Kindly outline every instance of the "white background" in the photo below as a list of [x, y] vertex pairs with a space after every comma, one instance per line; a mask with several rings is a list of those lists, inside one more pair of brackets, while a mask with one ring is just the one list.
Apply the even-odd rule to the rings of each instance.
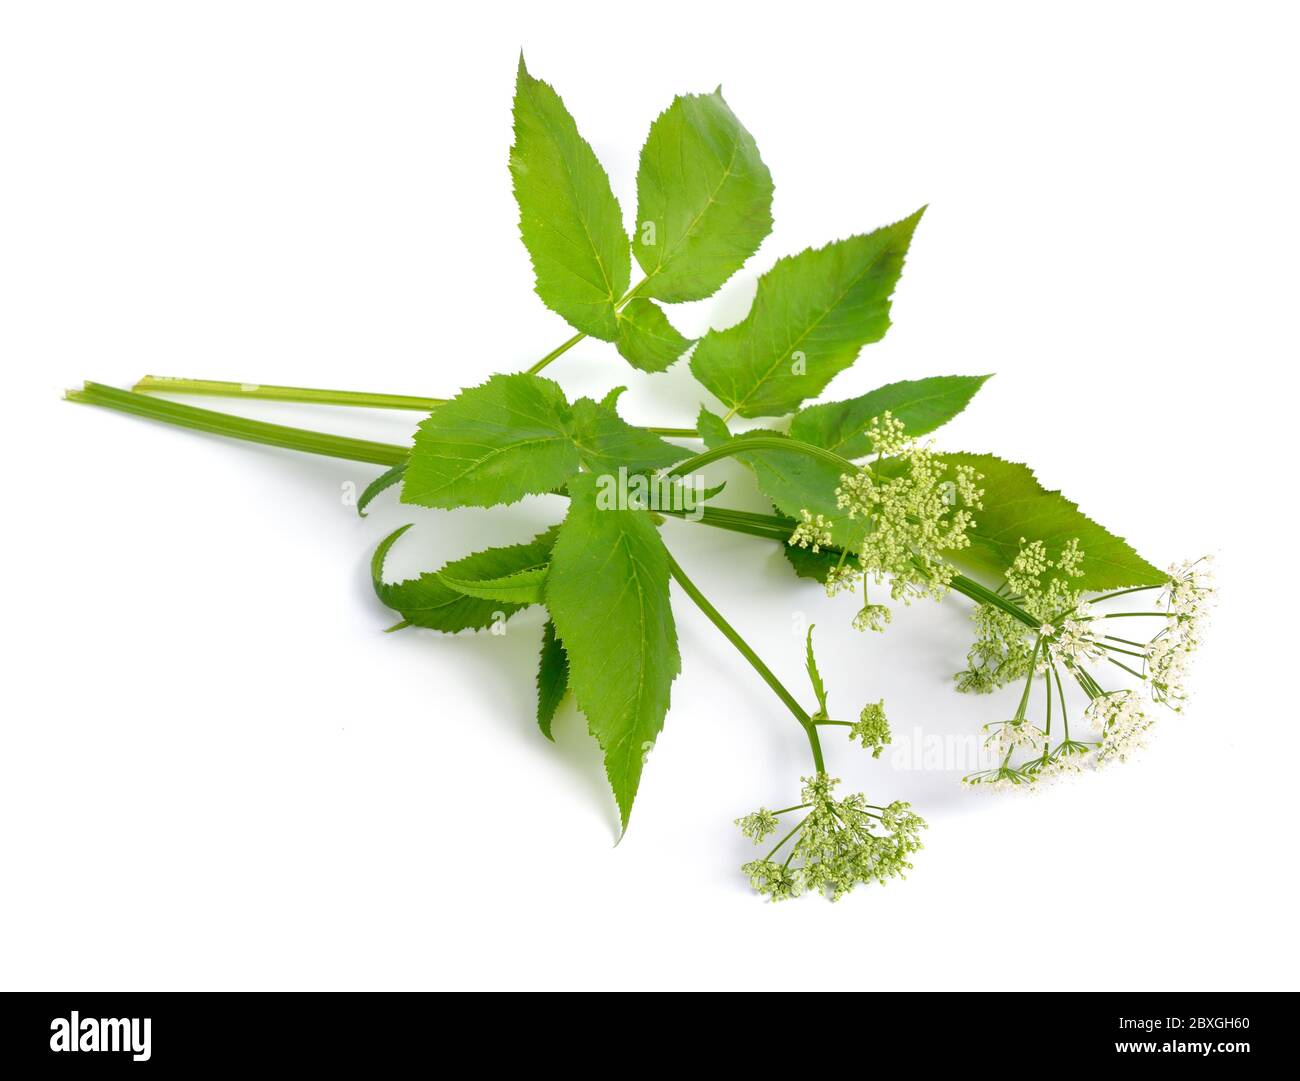
[[[1294, 454], [1297, 275], [1296, 18], [1287, 5], [715, 5], [657, 4], [5, 4], [0, 28], [0, 332], [6, 477], [3, 731], [0, 740], [0, 982], [11, 988], [1295, 988]], [[932, 824], [910, 879], [829, 903], [762, 904], [737, 872], [751, 851], [730, 822], [740, 812], [789, 800], [808, 765], [800, 731], [722, 638], [675, 593], [685, 666], [623, 843], [594, 744], [567, 703], [549, 745], [531, 720], [539, 613], [517, 615], [505, 636], [382, 635], [392, 618], [368, 592], [368, 553], [391, 528], [414, 520], [390, 568], [406, 575], [485, 545], [523, 539], [562, 512], [544, 498], [498, 511], [418, 512], [387, 496], [364, 523], [340, 496], [378, 469], [223, 441], [61, 402], [61, 390], [88, 378], [123, 386], [148, 373], [439, 395], [530, 363], [570, 333], [533, 295], [506, 167], [514, 70], [521, 45], [535, 74], [554, 83], [609, 170], [630, 223], [640, 142], [672, 94], [723, 87], [776, 177], [775, 232], [717, 299], [674, 312], [692, 336], [743, 314], [756, 276], [781, 254], [882, 225], [929, 203], [896, 297], [893, 331], [829, 388], [838, 399], [902, 377], [997, 372], [940, 444], [1021, 459], [1160, 564], [1217, 551], [1223, 598], [1184, 716], [1166, 715], [1139, 761], [1022, 799], [964, 792], [954, 771], [909, 769], [831, 739], [833, 771], [880, 801], [909, 798]], [[824, 672], [843, 713], [884, 695], [897, 734], [968, 732], [1010, 707], [950, 690], [970, 635], [965, 601], [908, 609], [883, 638], [850, 630], [851, 606], [791, 577], [773, 545], [673, 522], [664, 535], [688, 571], [804, 698], [799, 619], [817, 621]], [[631, 371], [607, 345], [585, 342], [549, 370], [575, 395], [628, 383], [623, 413], [639, 423], [688, 424], [702, 400], [684, 365], [653, 379]], [[418, 416], [203, 402], [311, 427], [404, 442]], [[751, 482], [724, 466], [732, 504], [759, 507]]]

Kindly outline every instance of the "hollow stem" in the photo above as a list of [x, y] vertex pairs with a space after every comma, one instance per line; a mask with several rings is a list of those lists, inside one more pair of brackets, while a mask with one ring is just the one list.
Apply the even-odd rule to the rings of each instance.
[[[337, 390], [211, 380], [203, 380], [147, 375], [136, 383], [132, 390], [139, 393], [168, 393], [184, 395], [197, 395], [330, 405], [392, 409], [426, 413], [446, 403], [448, 399], [369, 392]], [[696, 428], [654, 426], [646, 426], [642, 429], [659, 436], [699, 439]]]
[[427, 412], [445, 403], [446, 399], [401, 395], [212, 380], [202, 380], [146, 375], [131, 388], [138, 393], [166, 393], [349, 406]]
[[406, 447], [268, 423], [169, 401], [88, 381], [81, 390], [69, 390], [66, 395], [69, 401], [97, 406], [152, 419], [177, 426], [224, 436], [230, 438], [348, 460], [391, 466], [407, 460], [410, 451]]

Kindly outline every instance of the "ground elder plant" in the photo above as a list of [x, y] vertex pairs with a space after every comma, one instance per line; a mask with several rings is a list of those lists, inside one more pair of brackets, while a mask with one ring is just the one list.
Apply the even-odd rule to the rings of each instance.
[[[848, 400], [817, 402], [827, 385], [890, 327], [890, 303], [923, 209], [887, 225], [782, 257], [761, 272], [750, 310], [740, 322], [692, 341], [673, 326], [672, 305], [710, 297], [752, 257], [771, 229], [773, 183], [753, 138], [718, 91], [678, 97], [653, 121], [640, 154], [632, 229], [601, 165], [556, 91], [530, 73], [520, 58], [509, 160], [521, 236], [542, 302], [570, 325], [574, 334], [524, 370], [496, 374], [448, 399], [152, 377], [125, 391], [90, 382], [68, 398], [201, 431], [385, 467], [356, 501], [360, 513], [390, 487], [408, 504], [432, 508], [505, 507], [533, 494], [565, 496], [568, 513], [527, 543], [484, 548], [406, 581], [388, 581], [384, 561], [406, 528], [383, 539], [371, 559], [375, 594], [396, 616], [394, 631], [415, 626], [449, 634], [488, 628], [530, 606], [546, 609], [537, 665], [537, 724], [548, 739], [558, 706], [570, 693], [600, 746], [624, 830], [681, 668], [674, 599], [692, 604], [745, 659], [807, 738], [810, 762], [782, 797], [736, 821], [757, 850], [742, 870], [756, 891], [776, 900], [814, 892], [836, 899], [859, 885], [904, 875], [926, 825], [905, 801], [838, 791], [822, 742], [834, 735], [876, 757], [892, 740], [887, 703], [869, 700], [848, 715], [832, 713], [809, 629], [805, 647], [810, 696], [789, 690], [691, 579], [664, 543], [661, 528], [667, 516], [779, 545], [795, 577], [816, 582], [844, 605], [844, 633], [886, 633], [893, 604], [957, 603], [970, 610], [974, 639], [955, 689], [973, 695], [1020, 686], [1014, 715], [981, 717], [993, 765], [965, 778], [980, 789], [1021, 788], [1131, 757], [1153, 727], [1155, 705], [1182, 709], [1190, 657], [1200, 644], [1215, 592], [1207, 559], [1160, 570], [1058, 492], [1044, 489], [1028, 466], [987, 454], [941, 451], [925, 438], [971, 403], [987, 376], [946, 375], [896, 382]], [[619, 415], [620, 386], [600, 398], [572, 397], [544, 371], [586, 337], [610, 343], [611, 382], [622, 362], [651, 374], [688, 362], [703, 402], [691, 426], [637, 428]], [[271, 424], [156, 397], [157, 391], [412, 410], [427, 413], [409, 448]], [[727, 507], [708, 469], [727, 458], [751, 469], [771, 513]]]

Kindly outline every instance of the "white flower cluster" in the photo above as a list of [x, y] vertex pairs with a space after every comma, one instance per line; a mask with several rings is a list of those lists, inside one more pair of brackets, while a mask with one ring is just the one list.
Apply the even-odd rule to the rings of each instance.
[[[859, 885], [901, 877], [912, 867], [909, 857], [923, 847], [919, 836], [927, 824], [902, 801], [885, 806], [870, 805], [860, 792], [837, 800], [833, 793], [838, 781], [823, 772], [803, 779], [800, 805], [776, 812], [761, 810], [737, 820], [746, 836], [758, 843], [776, 829], [778, 815], [802, 811], [808, 812], [763, 858], [744, 863], [742, 870], [755, 890], [775, 901], [796, 897], [805, 892], [820, 893], [835, 901]], [[782, 861], [779, 854], [788, 844], [788, 853]]]
[[1045, 731], [1025, 720], [1013, 719], [986, 724], [983, 729], [986, 734], [985, 746], [1004, 756], [1017, 749], [1032, 750], [1043, 748], [1047, 737]]
[[892, 741], [892, 734], [884, 708], [883, 699], [875, 703], [869, 703], [861, 710], [858, 721], [850, 726], [849, 735], [851, 740], [856, 739], [860, 740], [864, 749], [870, 750], [873, 758], [879, 758], [884, 747]]
[[863, 587], [863, 604], [852, 621], [852, 626], [859, 631], [873, 630], [881, 633], [892, 620], [892, 612], [887, 606], [870, 602], [867, 596], [867, 576], [847, 554], [843, 553], [840, 564], [828, 570], [824, 583], [824, 588], [827, 596], [832, 599], [843, 592], [855, 592], [860, 579]]
[[1080, 609], [1081, 597], [1069, 581], [1082, 575], [1083, 552], [1076, 537], [1064, 544], [1054, 561], [1042, 541], [1027, 542], [1022, 536], [1019, 551], [1005, 575], [1004, 595], [1040, 623], [1036, 631], [1044, 646], [1036, 648], [1034, 629], [1001, 609], [983, 604], [975, 610], [976, 637], [967, 657], [968, 667], [956, 675], [959, 690], [985, 694], [1027, 676], [1032, 669], [1040, 675], [1047, 671], [1052, 655], [1068, 662], [1070, 653], [1089, 654], [1098, 649], [1088, 624], [1091, 612]]
[[885, 411], [881, 416], [873, 418], [868, 424], [867, 433], [873, 452], [878, 458], [898, 455], [908, 447], [909, 443], [904, 422], [894, 417], [890, 411]]
[[1022, 536], [1020, 550], [1006, 573], [1006, 583], [1009, 594], [1018, 598], [1021, 606], [1030, 614], [1045, 621], [1060, 613], [1074, 608], [1079, 600], [1079, 594], [1070, 584], [1071, 580], [1081, 576], [1084, 553], [1077, 538], [1067, 541], [1062, 547], [1055, 560], [1051, 559], [1045, 544], [1039, 540], [1028, 542]]
[[852, 622], [853, 629], [863, 632], [869, 630], [882, 633], [892, 619], [892, 612], [887, 606], [871, 603], [866, 603], [859, 609]]
[[1186, 681], [1190, 658], [1201, 644], [1204, 627], [1214, 602], [1216, 591], [1211, 564], [1212, 556], [1170, 568], [1170, 580], [1162, 598], [1167, 613], [1166, 626], [1148, 645], [1146, 655], [1146, 675], [1151, 685], [1154, 699], [1179, 712], [1186, 697]]
[[1120, 690], [1091, 699], [1085, 715], [1102, 736], [1096, 756], [1098, 764], [1126, 760], [1135, 751], [1145, 746], [1144, 734], [1154, 722], [1145, 714], [1143, 697], [1132, 690]]
[[829, 547], [832, 543], [832, 535], [830, 525], [821, 513], [814, 516], [805, 508], [801, 513], [801, 522], [798, 524], [787, 542], [792, 546], [811, 549], [813, 553], [820, 553], [823, 547]]
[[828, 571], [824, 584], [825, 591], [828, 597], [833, 598], [842, 592], [854, 592], [858, 579], [863, 576], [854, 564], [842, 563]]
[[967, 531], [973, 523], [972, 511], [981, 508], [980, 476], [970, 466], [947, 466], [930, 447], [905, 438], [901, 423], [887, 413], [872, 422], [869, 433], [878, 456], [873, 465], [855, 474], [844, 474], [836, 491], [837, 506], [853, 519], [863, 518], [868, 528], [857, 555], [860, 568], [879, 580], [890, 577], [892, 598], [907, 601], [916, 597], [942, 598], [955, 572], [945, 555], [969, 546]]
[[1080, 602], [1072, 613], [1062, 618], [1059, 630], [1045, 623], [1040, 632], [1043, 636], [1049, 651], [1069, 666], [1102, 659], [1105, 654], [1104, 647], [1096, 637], [1098, 628], [1091, 606], [1086, 602]]
[[[986, 726], [986, 744], [1000, 755], [1000, 764], [965, 778], [969, 783], [994, 788], [1014, 788], [1047, 778], [1078, 772], [1085, 763], [1099, 765], [1125, 761], [1142, 746], [1152, 723], [1149, 700], [1179, 709], [1186, 696], [1185, 686], [1190, 657], [1199, 646], [1216, 591], [1208, 558], [1172, 567], [1164, 586], [1141, 586], [1105, 594], [1099, 601], [1161, 589], [1160, 602], [1142, 604], [1139, 611], [1114, 612], [1085, 600], [1069, 581], [1082, 575], [1083, 553], [1077, 541], [1066, 544], [1054, 560], [1042, 542], [1023, 543], [1008, 573], [999, 595], [1022, 610], [985, 604], [977, 613], [978, 639], [969, 657], [970, 667], [958, 676], [959, 689], [987, 691], [1019, 678], [1026, 684], [1015, 719]], [[1092, 732], [1083, 738], [1071, 738], [1062, 670], [1073, 678], [1089, 697], [1083, 719]], [[1161, 630], [1145, 643], [1108, 632], [1109, 620], [1123, 618], [1127, 627], [1132, 616], [1162, 620]], [[1091, 671], [1106, 662], [1142, 681], [1139, 687], [1107, 691]], [[1025, 714], [1034, 680], [1041, 675], [1045, 686], [1047, 719], [1043, 729], [1026, 721]], [[1063, 739], [1053, 734], [1057, 716], [1063, 729]], [[1028, 760], [1011, 761], [1028, 753]]]

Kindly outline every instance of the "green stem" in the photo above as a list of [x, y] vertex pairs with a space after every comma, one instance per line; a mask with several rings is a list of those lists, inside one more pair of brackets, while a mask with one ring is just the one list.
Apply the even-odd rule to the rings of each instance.
[[973, 600], [999, 609], [1031, 629], [1037, 630], [1041, 625], [1040, 621], [1030, 615], [1017, 605], [965, 576], [959, 574], [954, 576], [950, 584], [953, 590]]
[[[392, 466], [406, 461], [410, 450], [399, 446], [264, 422], [157, 398], [141, 391], [164, 391], [176, 393], [387, 408], [423, 411], [444, 403], [444, 399], [330, 390], [145, 376], [131, 392], [88, 381], [81, 390], [69, 390], [65, 396], [71, 401], [104, 407], [184, 427], [243, 440], [346, 459]], [[699, 438], [695, 429], [671, 427], [646, 427], [653, 434], [683, 438]]]
[[[544, 356], [527, 370], [527, 374], [538, 374], [556, 359], [588, 336], [586, 333], [580, 332]], [[621, 311], [649, 281], [648, 277], [643, 279], [625, 293], [623, 297], [615, 303], [615, 312]]]
[[[406, 461], [410, 452], [404, 447], [263, 422], [173, 402], [143, 394], [88, 382], [82, 390], [68, 391], [68, 400], [104, 407], [226, 437], [344, 459], [390, 466]], [[791, 519], [745, 511], [705, 507], [699, 521], [713, 527], [785, 542], [795, 526]], [[1038, 621], [1010, 602], [965, 576], [956, 574], [951, 583], [954, 590], [974, 600], [1001, 609], [1029, 627], [1038, 628]], [[795, 440], [757, 438], [743, 441], [752, 448], [787, 450], [805, 448], [815, 456], [855, 470], [856, 466], [832, 453]], [[745, 448], [733, 441], [687, 460], [671, 472], [676, 473], [729, 456]], [[783, 687], [777, 692], [807, 731], [816, 747], [816, 729], [808, 723], [808, 716]], [[737, 635], [733, 641], [775, 690], [781, 685]], [[707, 614], [718, 615], [707, 601], [683, 581], [683, 586]], [[820, 758], [820, 747], [813, 757]]]
[[177, 378], [146, 375], [132, 389], [136, 392], [157, 392], [348, 406], [428, 412], [445, 403], [446, 399], [401, 395], [222, 381]]
[[1111, 657], [1106, 657], [1109, 662], [1141, 680], [1145, 680], [1146, 677], [1129, 666]]
[[[758, 513], [720, 508], [705, 507], [698, 521], [712, 527], [783, 542], [787, 541], [796, 524], [793, 519]], [[1036, 630], [1040, 627], [1040, 622], [1012, 602], [964, 575], [957, 574], [951, 583], [953, 590], [975, 601], [1000, 609], [1026, 626]], [[686, 512], [659, 511], [663, 514], [687, 518]]]
[[1025, 717], [1035, 675], [1035, 669], [1038, 653], [1044, 642], [1041, 635], [1036, 639], [1029, 663], [1029, 671], [1015, 717], [1017, 722], [1022, 722]]
[[1140, 659], [1145, 659], [1148, 655], [1144, 652], [1140, 652], [1123, 648], [1118, 646], [1111, 645], [1105, 642], [1097, 641], [1097, 645], [1103, 649]]
[[1103, 696], [1107, 693], [1090, 673], [1080, 665], [1067, 665], [1068, 670], [1072, 673], [1080, 685], [1091, 698]]
[[788, 437], [747, 436], [743, 438], [735, 438], [683, 461], [668, 471], [667, 476], [677, 476], [689, 473], [710, 463], [749, 451], [766, 450], [797, 453], [833, 465], [844, 473], [855, 475], [862, 471], [859, 466], [832, 451]]
[[698, 431], [694, 428], [646, 426], [642, 429], [656, 435], [671, 437], [696, 439], [700, 438]]
[[[769, 515], [723, 508], [715, 508], [705, 506], [698, 520], [703, 524], [726, 530], [783, 542], [787, 541], [794, 527], [793, 521]], [[677, 511], [661, 509], [659, 513], [669, 516], [691, 519], [686, 511]]]
[[407, 460], [410, 451], [406, 447], [268, 423], [159, 399], [151, 396], [88, 382], [82, 390], [68, 390], [66, 397], [71, 401], [98, 406], [153, 419], [169, 424], [251, 442], [321, 455], [387, 466], [395, 465]]
[[1060, 705], [1065, 741], [1070, 740], [1069, 730], [1067, 705], [1062, 682], [1059, 675], [1059, 671], [1054, 663], [1051, 666], [1051, 673], [1055, 680], [1057, 688], [1057, 697]]
[[804, 730], [808, 738], [816, 771], [820, 773], [825, 773], [825, 765], [819, 738], [810, 716], [743, 638], [725, 619], [699, 590], [672, 556], [668, 554], [669, 570], [672, 577], [696, 605], [747, 661], [787, 708]]
[[1133, 587], [1116, 591], [1100, 596], [1088, 599], [1090, 604], [1094, 604], [1123, 596], [1137, 592], [1163, 588], [1163, 585], [1150, 585]]
[[526, 370], [527, 374], [538, 374], [553, 361], [586, 338], [586, 334], [580, 332], [569, 339], [551, 351]]
[[[193, 379], [148, 375], [139, 380], [132, 389], [136, 392], [158, 392], [188, 395], [198, 395], [359, 407], [382, 408], [426, 413], [446, 403], [448, 399], [378, 393]], [[656, 435], [679, 438], [700, 438], [696, 428], [645, 426], [644, 430]]]
[[[803, 825], [807, 818], [805, 817], [788, 832], [769, 852], [764, 860], [770, 861], [773, 857], [798, 831]], [[788, 865], [789, 861], [789, 857], [787, 857], [786, 864]]]

